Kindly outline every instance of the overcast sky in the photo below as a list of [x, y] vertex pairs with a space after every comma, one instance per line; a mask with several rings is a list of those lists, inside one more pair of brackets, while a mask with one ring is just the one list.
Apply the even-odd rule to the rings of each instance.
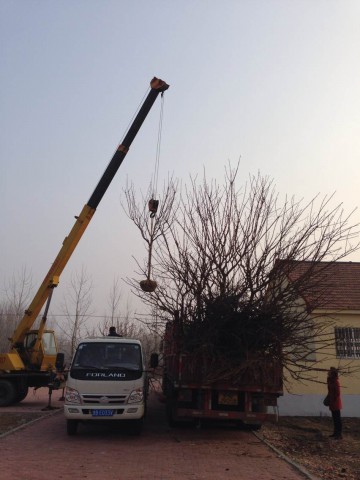
[[[190, 175], [201, 174], [205, 166], [208, 177], [222, 179], [225, 164], [241, 159], [240, 178], [245, 182], [250, 174], [260, 173], [273, 179], [278, 192], [306, 199], [336, 192], [336, 203], [343, 202], [346, 212], [359, 206], [360, 114], [360, 1], [345, 0], [157, 0], [0, 0], [1, 103], [0, 114], [0, 220], [0, 290], [3, 295], [5, 282], [24, 266], [32, 273], [35, 290], [39, 286], [83, 206], [87, 202], [143, 97], [153, 76], [161, 78], [171, 85], [165, 96], [159, 183], [170, 174], [186, 181]], [[114, 277], [134, 276], [135, 264], [131, 256], [146, 257], [146, 252], [138, 232], [122, 211], [120, 199], [127, 177], [139, 189], [146, 190], [154, 171], [160, 104], [157, 100], [62, 276], [52, 313], [56, 314], [72, 274], [85, 265], [93, 280], [95, 311], [103, 314]], [[124, 301], [128, 297], [127, 288], [123, 286]], [[358, 211], [354, 216], [354, 223], [360, 221]], [[359, 253], [350, 260], [360, 261]], [[131, 300], [136, 310], [142, 308]]]

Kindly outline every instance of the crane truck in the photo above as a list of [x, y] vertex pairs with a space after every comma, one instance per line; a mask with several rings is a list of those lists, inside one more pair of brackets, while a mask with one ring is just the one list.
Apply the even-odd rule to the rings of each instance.
[[[46, 329], [47, 314], [54, 288], [58, 285], [60, 276], [91, 220], [99, 204], [127, 153], [134, 139], [158, 96], [168, 89], [169, 85], [162, 80], [155, 77], [150, 81], [150, 90], [122, 141], [113, 156], [90, 198], [81, 211], [79, 215], [75, 217], [75, 222], [69, 234], [64, 240], [61, 248], [33, 299], [10, 339], [11, 347], [9, 353], [0, 353], [0, 407], [7, 406], [21, 401], [26, 397], [29, 387], [45, 387], [54, 388], [57, 384], [57, 379], [61, 377], [61, 370], [63, 369], [64, 355], [58, 352], [56, 339], [54, 331]], [[45, 309], [38, 328], [32, 329], [45, 303]]]

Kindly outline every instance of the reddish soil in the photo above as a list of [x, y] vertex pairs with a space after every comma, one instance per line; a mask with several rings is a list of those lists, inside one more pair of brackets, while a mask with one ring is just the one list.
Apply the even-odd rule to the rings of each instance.
[[[280, 452], [293, 461], [302, 466], [316, 478], [327, 480], [343, 479], [350, 480], [360, 480], [360, 418], [343, 418], [343, 440], [334, 440], [328, 437], [332, 432], [332, 421], [330, 417], [280, 417], [278, 424], [266, 424], [255, 434], [277, 450], [277, 458]], [[40, 418], [47, 416], [51, 417], [62, 408], [61, 392], [54, 392], [51, 403], [53, 410], [47, 408], [47, 397], [43, 390], [35, 392], [31, 391], [26, 399], [18, 405], [6, 408], [0, 410], [0, 438], [13, 429], [19, 430], [28, 424], [36, 422]], [[155, 433], [160, 428], [162, 437], [170, 435], [176, 439], [176, 443], [188, 441], [195, 446], [197, 435], [203, 437], [199, 445], [203, 444], [205, 439], [214, 434], [209, 431], [191, 433], [186, 430], [169, 429], [163, 417], [163, 406], [158, 402], [151, 407], [157, 416], [150, 420], [148, 430], [142, 442], [146, 441], [146, 437]], [[236, 433], [228, 431], [224, 436], [219, 431], [215, 434], [222, 437], [221, 443], [227, 452], [235, 444], [239, 446]], [[64, 431], [64, 441], [67, 442], [62, 416], [59, 412], [57, 423], [61, 423], [61, 431]]]
[[343, 418], [343, 440], [335, 440], [328, 437], [332, 432], [332, 419], [328, 417], [282, 417], [277, 424], [263, 426], [258, 435], [264, 439], [297, 463], [303, 466], [316, 477], [325, 480], [345, 479], [350, 480], [360, 480], [360, 418]]

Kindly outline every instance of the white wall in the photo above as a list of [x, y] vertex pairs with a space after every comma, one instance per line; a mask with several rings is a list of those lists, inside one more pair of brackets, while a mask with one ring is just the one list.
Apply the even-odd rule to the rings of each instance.
[[[323, 400], [326, 395], [326, 391], [323, 395], [315, 394], [298, 395], [286, 393], [278, 399], [278, 408], [279, 416], [330, 416], [331, 414], [329, 408], [323, 405]], [[360, 417], [360, 395], [342, 395], [342, 403], [343, 407], [341, 413], [343, 417]]]

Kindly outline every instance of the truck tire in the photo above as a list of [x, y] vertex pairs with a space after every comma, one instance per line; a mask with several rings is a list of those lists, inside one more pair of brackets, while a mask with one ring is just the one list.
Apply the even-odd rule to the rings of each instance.
[[180, 425], [180, 423], [177, 419], [175, 415], [175, 410], [176, 402], [173, 395], [173, 393], [169, 388], [168, 394], [166, 397], [166, 413], [168, 424], [171, 427], [176, 427]]
[[8, 406], [16, 402], [16, 390], [15, 386], [11, 381], [5, 380], [0, 380], [0, 407], [3, 407]]
[[144, 418], [139, 419], [133, 420], [131, 422], [131, 426], [130, 433], [133, 435], [140, 435], [142, 432], [144, 424]]
[[67, 420], [67, 434], [71, 436], [72, 436], [76, 435], [78, 427], [78, 420]]
[[262, 425], [260, 424], [247, 424], [248, 428], [253, 431], [259, 431], [261, 429]]
[[262, 425], [260, 424], [254, 424], [244, 423], [243, 421], [239, 420], [240, 421], [236, 421], [235, 425], [237, 429], [241, 430], [250, 431], [256, 431], [260, 430]]
[[164, 375], [162, 381], [162, 391], [165, 396], [168, 395], [168, 380], [166, 375]]
[[16, 395], [15, 398], [14, 403], [18, 403], [25, 399], [28, 393], [28, 388], [27, 386], [25, 387], [18, 387], [16, 391]]

